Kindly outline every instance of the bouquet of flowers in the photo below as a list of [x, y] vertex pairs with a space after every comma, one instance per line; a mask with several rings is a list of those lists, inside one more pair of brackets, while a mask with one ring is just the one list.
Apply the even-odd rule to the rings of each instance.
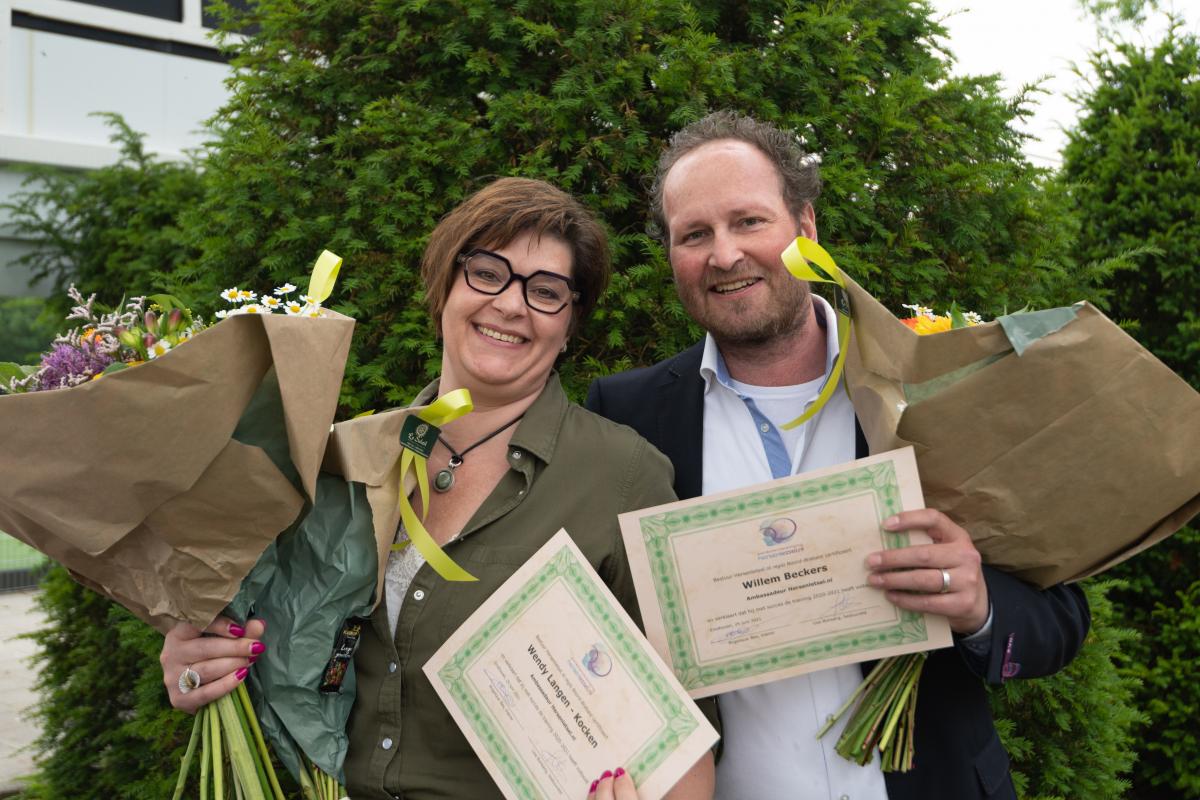
[[[1097, 574], [1171, 535], [1200, 511], [1200, 395], [1088, 303], [1037, 311], [1018, 311], [987, 323], [954, 307], [942, 316], [923, 306], [908, 306], [913, 316], [901, 321], [839, 269], [830, 255], [814, 242], [800, 238], [781, 255], [795, 278], [835, 284], [842, 349], [831, 385], [843, 379], [872, 453], [913, 446], [926, 502], [966, 527], [984, 562], [1040, 588]], [[882, 660], [844, 708], [859, 703], [836, 749], [846, 757], [864, 764], [876, 746], [884, 749], [884, 769], [908, 769], [912, 763], [912, 716], [922, 656]]]
[[[71, 330], [58, 337], [37, 365], [0, 364], [0, 423], [8, 433], [0, 445], [0, 528], [65, 565], [77, 580], [116, 601], [162, 631], [183, 620], [204, 629], [262, 571], [262, 558], [317, 494], [317, 478], [337, 400], [354, 321], [322, 308], [341, 262], [328, 252], [317, 263], [305, 302], [296, 313], [272, 313], [274, 305], [286, 312], [291, 284], [252, 307], [245, 299], [217, 316], [229, 318], [208, 326], [167, 294], [134, 299], [109, 312], [72, 290]], [[282, 797], [244, 685], [236, 696], [222, 699], [199, 715], [189, 755], [203, 742], [201, 784], [222, 794], [224, 754], [230, 757], [234, 787], [241, 797]], [[339, 792], [333, 779], [320, 774], [321, 791], [307, 785], [306, 795], [323, 798]]]

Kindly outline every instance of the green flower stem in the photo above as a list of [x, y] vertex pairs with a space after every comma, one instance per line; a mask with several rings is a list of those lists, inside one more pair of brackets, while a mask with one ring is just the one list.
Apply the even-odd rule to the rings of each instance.
[[179, 774], [173, 795], [171, 800], [180, 800], [184, 789], [197, 744], [201, 736], [202, 714], [196, 713], [188, 745], [182, 758]]
[[283, 792], [278, 780], [269, 751], [252, 705], [245, 683], [239, 683], [236, 693], [245, 714], [253, 735], [253, 739], [257, 747], [261, 762], [266, 772], [272, 794], [276, 800], [285, 800]]
[[[251, 731], [246, 711], [238, 697], [231, 696], [232, 705], [240, 728], [242, 740], [246, 743], [249, 759], [254, 768], [259, 787], [264, 798], [272, 794], [271, 790], [254, 737]], [[244, 686], [240, 682], [238, 686]]]
[[818, 739], [824, 736], [832, 727], [849, 709], [862, 694], [866, 690], [876, 682], [881, 671], [887, 662], [886, 658], [878, 662], [868, 675], [844, 703], [825, 723], [818, 731], [816, 735]]
[[214, 705], [210, 704], [208, 715], [210, 731], [211, 756], [213, 772], [214, 797], [218, 800], [224, 800], [225, 796], [224, 789], [224, 782], [221, 727], [219, 713]]
[[[882, 762], [884, 770], [907, 769], [912, 759], [912, 736], [900, 736], [906, 741], [896, 742], [893, 735], [897, 729], [904, 731], [911, 727], [911, 717], [915, 710], [915, 690], [924, 661], [924, 653], [881, 660], [834, 718], [840, 718], [852, 702], [858, 701], [835, 748], [840, 755], [861, 765], [868, 763], [877, 744], [883, 752]], [[832, 722], [821, 730], [826, 733]]]
[[299, 778], [302, 796], [306, 800], [319, 800], [317, 792], [312, 779], [310, 776], [308, 768], [301, 758], [299, 773]]
[[211, 766], [210, 754], [211, 748], [211, 729], [209, 723], [209, 706], [203, 706], [197, 713], [197, 717], [201, 720], [202, 736], [200, 790], [200, 800], [208, 800], [208, 794], [209, 774]]
[[243, 727], [238, 715], [236, 701], [229, 695], [225, 695], [214, 702], [226, 735], [230, 762], [237, 779], [241, 784], [248, 800], [265, 800], [265, 795], [254, 762], [254, 757], [251, 745], [243, 732]]
[[899, 698], [891, 708], [889, 715], [880, 740], [880, 748], [886, 748], [890, 742], [900, 719], [907, 707], [907, 701], [909, 696], [915, 688], [916, 681], [919, 677], [923, 656], [919, 659], [914, 658], [906, 665], [905, 676], [901, 683], [902, 690]]

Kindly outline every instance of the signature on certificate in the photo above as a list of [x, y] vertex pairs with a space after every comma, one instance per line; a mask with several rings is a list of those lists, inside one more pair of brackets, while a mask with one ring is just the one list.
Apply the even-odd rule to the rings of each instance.
[[489, 669], [485, 668], [484, 673], [488, 680], [491, 687], [505, 707], [511, 708], [515, 705], [516, 701], [509, 689], [507, 683], [501, 678], [497, 678]]
[[836, 598], [831, 606], [827, 616], [845, 612], [853, 609], [861, 605], [861, 602], [853, 597], [850, 593], [843, 593]]
[[546, 769], [561, 778], [565, 764], [565, 760], [559, 755], [542, 748], [530, 738], [529, 743], [535, 757]]

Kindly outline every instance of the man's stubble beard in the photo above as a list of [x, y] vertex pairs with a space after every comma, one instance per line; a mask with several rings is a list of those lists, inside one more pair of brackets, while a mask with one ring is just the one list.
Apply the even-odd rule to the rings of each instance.
[[707, 313], [703, 299], [694, 302], [692, 295], [679, 294], [681, 302], [688, 314], [714, 338], [719, 347], [729, 347], [745, 350], [768, 347], [779, 341], [798, 337], [803, 331], [809, 319], [808, 309], [811, 305], [811, 290], [806, 282], [789, 278], [785, 285], [784, 296], [774, 297], [768, 309], [771, 313], [756, 318], [744, 307], [750, 303], [739, 303], [728, 309], [731, 313], [712, 315]]

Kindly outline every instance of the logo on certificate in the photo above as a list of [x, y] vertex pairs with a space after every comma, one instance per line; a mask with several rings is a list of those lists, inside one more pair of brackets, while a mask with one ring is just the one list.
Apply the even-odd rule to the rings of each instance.
[[602, 644], [596, 643], [583, 658], [582, 662], [585, 668], [593, 675], [597, 677], [605, 677], [611, 672], [613, 664], [611, 656], [607, 653]]
[[775, 546], [786, 542], [793, 538], [798, 530], [795, 522], [788, 518], [781, 518], [763, 522], [758, 527], [766, 546]]

